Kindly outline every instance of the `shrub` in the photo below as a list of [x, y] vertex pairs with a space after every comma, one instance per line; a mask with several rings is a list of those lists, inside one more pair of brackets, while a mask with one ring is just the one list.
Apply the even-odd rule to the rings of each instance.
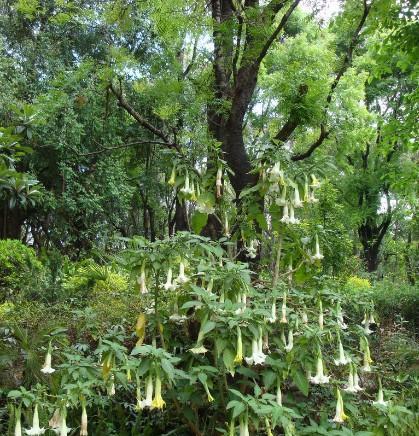
[[24, 293], [29, 298], [40, 289], [40, 285], [44, 278], [44, 269], [42, 264], [38, 261], [34, 250], [26, 246], [17, 240], [0, 240], [0, 302], [4, 302], [7, 299], [16, 299]]

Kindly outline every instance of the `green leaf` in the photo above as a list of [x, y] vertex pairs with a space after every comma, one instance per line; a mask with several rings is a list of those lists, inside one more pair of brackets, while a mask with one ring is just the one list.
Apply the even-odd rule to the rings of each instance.
[[191, 226], [194, 232], [198, 234], [200, 233], [207, 223], [208, 219], [208, 214], [203, 213], [198, 211], [196, 211], [192, 217], [191, 222]]
[[309, 384], [307, 378], [302, 371], [298, 370], [297, 370], [293, 372], [292, 377], [294, 383], [302, 393], [306, 396], [308, 396], [309, 388]]

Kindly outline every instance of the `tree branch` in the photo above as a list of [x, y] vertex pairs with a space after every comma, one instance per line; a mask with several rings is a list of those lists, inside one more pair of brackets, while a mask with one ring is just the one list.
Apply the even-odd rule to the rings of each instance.
[[170, 139], [164, 132], [153, 125], [146, 119], [142, 116], [128, 103], [123, 95], [122, 90], [117, 90], [112, 82], [108, 88], [115, 96], [117, 98], [119, 106], [123, 108], [143, 127], [158, 137], [162, 139], [166, 147], [180, 151], [180, 146], [170, 140]]
[[136, 141], [116, 146], [112, 147], [107, 147], [101, 146], [103, 147], [99, 150], [93, 151], [94, 152], [82, 153], [78, 153], [80, 157], [81, 156], [92, 156], [97, 155], [111, 151], [137, 145], [154, 144], [161, 145], [167, 147], [167, 143], [162, 141], [148, 140], [144, 140], [142, 141]]
[[330, 132], [326, 130], [323, 124], [321, 124], [320, 129], [321, 127], [321, 131], [318, 139], [313, 143], [312, 143], [306, 151], [302, 153], [296, 154], [294, 154], [291, 158], [292, 161], [299, 161], [308, 158], [324, 141], [329, 135]]

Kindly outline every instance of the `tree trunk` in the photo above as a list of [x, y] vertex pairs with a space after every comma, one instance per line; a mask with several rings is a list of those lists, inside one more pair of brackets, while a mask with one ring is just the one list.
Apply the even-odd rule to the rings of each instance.
[[8, 205], [3, 205], [0, 215], [0, 239], [16, 239], [20, 240], [22, 235], [21, 234], [21, 227], [24, 220], [24, 215], [21, 210], [17, 209], [18, 208], [10, 209], [6, 206]]

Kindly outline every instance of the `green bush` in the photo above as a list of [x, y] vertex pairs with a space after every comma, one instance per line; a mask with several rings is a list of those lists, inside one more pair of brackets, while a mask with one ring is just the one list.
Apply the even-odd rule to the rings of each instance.
[[394, 283], [387, 281], [378, 282], [372, 289], [371, 294], [377, 312], [382, 320], [397, 321], [400, 317], [418, 332], [419, 329], [419, 314], [418, 310], [419, 302], [419, 291], [418, 286], [412, 286], [405, 283]]
[[16, 300], [24, 294], [28, 298], [39, 290], [45, 274], [44, 267], [37, 258], [34, 250], [26, 246], [17, 240], [0, 240], [0, 302], [7, 300]]

